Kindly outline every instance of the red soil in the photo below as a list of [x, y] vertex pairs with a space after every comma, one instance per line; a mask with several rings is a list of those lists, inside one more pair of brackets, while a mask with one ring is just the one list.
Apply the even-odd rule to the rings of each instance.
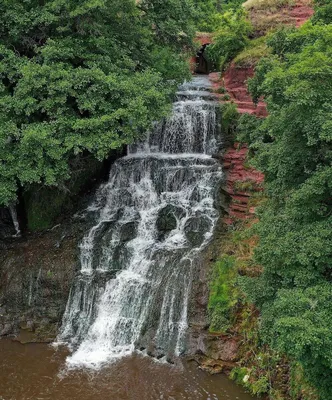
[[291, 9], [290, 14], [290, 15], [293, 21], [294, 20], [296, 27], [300, 27], [301, 26], [310, 18], [311, 18], [314, 13], [314, 12], [313, 8], [307, 5], [306, 5], [301, 1], [297, 1], [297, 4]]

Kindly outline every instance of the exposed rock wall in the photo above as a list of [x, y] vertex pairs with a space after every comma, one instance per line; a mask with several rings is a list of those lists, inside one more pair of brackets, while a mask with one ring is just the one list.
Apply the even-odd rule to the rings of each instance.
[[[66, 183], [69, 189], [63, 195], [59, 194], [56, 188], [40, 188], [32, 192], [21, 207], [25, 205], [28, 225], [20, 238], [13, 238], [13, 226], [7, 235], [7, 225], [12, 225], [9, 216], [0, 209], [0, 227], [2, 231], [0, 235], [0, 336], [17, 335], [22, 328], [33, 332], [35, 341], [51, 341], [56, 336], [66, 305], [69, 294], [76, 272], [79, 267], [79, 250], [78, 246], [90, 222], [82, 218], [75, 217], [75, 211], [84, 209], [90, 201], [98, 184], [107, 178], [111, 164], [123, 154], [124, 149], [111, 152], [109, 159], [100, 164], [89, 156], [77, 160], [73, 167], [71, 180]], [[30, 225], [35, 225], [37, 232], [29, 232]]]
[[231, 198], [228, 214], [225, 220], [226, 224], [231, 224], [238, 219], [248, 219], [253, 217], [255, 213], [255, 207], [250, 203], [253, 193], [263, 190], [264, 175], [260, 172], [250, 167], [246, 166], [246, 162], [248, 153], [248, 149], [246, 145], [242, 145], [235, 143], [233, 147], [228, 149], [223, 158], [223, 163], [226, 174], [226, 185], [225, 190]]
[[[251, 218], [255, 211], [254, 207], [250, 203], [250, 199], [253, 193], [262, 190], [264, 179], [263, 174], [246, 165], [248, 150], [247, 146], [236, 143], [226, 150], [222, 156], [226, 177], [225, 191], [230, 198], [228, 210], [228, 215], [225, 219], [226, 224], [231, 224], [237, 219], [246, 219]], [[248, 91], [247, 82], [249, 78], [253, 77], [255, 72], [254, 66], [242, 67], [238, 67], [233, 61], [220, 78], [220, 73], [211, 73], [210, 78], [216, 93], [220, 92], [220, 88], [224, 89], [230, 97], [230, 101], [235, 103], [240, 114], [247, 113], [262, 118], [266, 117], [268, 114], [265, 102], [261, 99], [258, 104], [254, 104], [251, 96]], [[300, 27], [304, 23], [313, 15], [314, 11], [310, 4], [310, 0], [297, 0], [295, 5], [284, 10], [290, 19], [289, 23]], [[222, 101], [223, 95], [218, 94]]]
[[55, 336], [65, 308], [71, 285], [75, 276], [78, 260], [78, 243], [84, 228], [76, 223], [70, 225], [59, 226], [54, 229], [38, 235], [32, 235], [27, 240], [22, 239], [3, 244], [0, 256], [0, 336], [18, 334], [21, 328], [35, 332], [35, 341], [51, 341]]

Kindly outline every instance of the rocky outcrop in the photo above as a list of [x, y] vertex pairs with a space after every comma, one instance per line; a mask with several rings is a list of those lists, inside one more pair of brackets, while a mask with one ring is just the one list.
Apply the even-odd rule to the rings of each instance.
[[78, 243], [85, 229], [80, 221], [71, 221], [64, 225], [60, 225], [41, 234], [30, 235], [27, 239], [19, 239], [9, 242], [3, 242], [0, 258], [0, 336], [17, 335], [21, 329], [33, 332], [32, 341], [51, 341], [55, 338], [65, 307], [78, 264]]
[[[222, 76], [220, 78], [220, 73], [213, 72], [209, 75], [215, 92], [223, 103], [232, 102], [236, 104], [239, 113], [242, 114], [246, 113], [260, 117], [267, 117], [267, 112], [266, 105], [262, 100], [255, 104], [250, 96], [247, 85], [248, 79], [254, 76], [254, 67], [239, 67], [233, 62]], [[225, 100], [225, 96], [219, 92], [225, 92], [229, 97], [229, 99]]]
[[[226, 224], [231, 224], [237, 219], [247, 219], [253, 216], [255, 209], [250, 200], [254, 192], [261, 191], [264, 180], [264, 175], [246, 165], [248, 150], [247, 146], [236, 143], [225, 151], [221, 157], [226, 175], [225, 192], [230, 198], [228, 209], [228, 215], [225, 219]], [[238, 112], [241, 114], [247, 113], [260, 118], [265, 118], [268, 114], [265, 102], [262, 99], [255, 105], [248, 90], [247, 81], [255, 75], [254, 66], [237, 66], [233, 61], [224, 73], [220, 77], [220, 73], [211, 73], [210, 77], [214, 90], [217, 94], [223, 103], [232, 102], [236, 104]], [[290, 18], [290, 23], [299, 27], [313, 15], [314, 11], [310, 4], [310, 0], [297, 0], [294, 6], [283, 9]], [[222, 93], [226, 93], [227, 99]]]
[[260, 172], [246, 165], [248, 150], [247, 146], [235, 143], [233, 147], [227, 150], [223, 157], [223, 163], [226, 174], [226, 179], [225, 190], [231, 198], [231, 201], [229, 205], [228, 215], [225, 219], [226, 224], [230, 224], [238, 219], [245, 219], [252, 218], [255, 213], [255, 207], [250, 203], [253, 193], [263, 191], [264, 175]]
[[[266, 117], [267, 115], [266, 105], [261, 99], [256, 106], [253, 101], [248, 91], [247, 83], [248, 79], [254, 76], [254, 67], [239, 67], [233, 62], [222, 76], [220, 80], [219, 73], [210, 73], [210, 79], [212, 80], [215, 92], [220, 92], [222, 87], [230, 98], [226, 102], [234, 102], [237, 106], [239, 113], [247, 113], [255, 115], [258, 117]], [[223, 102], [223, 96], [219, 95], [219, 96]]]
[[[263, 174], [247, 165], [248, 148], [245, 144], [235, 143], [228, 146], [221, 154], [217, 156], [223, 164], [225, 175], [224, 193], [228, 199], [226, 210], [228, 215], [224, 218], [224, 222], [229, 225], [239, 219], [247, 219], [253, 216], [255, 209], [251, 204], [252, 193], [261, 191], [263, 186], [264, 178]], [[237, 70], [233, 65], [220, 80], [220, 73], [211, 73], [210, 78], [215, 92], [220, 92], [220, 88], [226, 88], [227, 92], [231, 97], [231, 99], [238, 107], [238, 113], [247, 113], [262, 117], [267, 115], [266, 107], [262, 100], [256, 107], [249, 95], [245, 81], [250, 73], [251, 77], [254, 72], [252, 68], [244, 70], [243, 68]], [[221, 94], [219, 94], [220, 102], [225, 103]]]
[[235, 63], [231, 63], [231, 64], [227, 70], [223, 75], [223, 80], [224, 86], [232, 101], [236, 103], [239, 113], [246, 113], [253, 114], [259, 117], [266, 117], [267, 115], [266, 105], [263, 101], [259, 101], [257, 105], [253, 103], [252, 97], [250, 95], [248, 91], [247, 83], [248, 79], [254, 76], [254, 67], [237, 67]]

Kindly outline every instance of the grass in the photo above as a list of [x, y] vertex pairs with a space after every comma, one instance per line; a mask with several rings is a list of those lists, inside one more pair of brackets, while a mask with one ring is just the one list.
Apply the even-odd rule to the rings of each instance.
[[270, 54], [270, 50], [266, 43], [266, 37], [264, 36], [251, 40], [248, 46], [241, 52], [235, 57], [234, 62], [236, 66], [245, 68], [255, 66], [260, 59]]
[[256, 12], [251, 14], [251, 21], [254, 28], [255, 34], [257, 37], [266, 35], [267, 33], [275, 30], [286, 25], [290, 25], [294, 22], [290, 16], [288, 11], [285, 9], [281, 9], [279, 12], [263, 11]]
[[298, 4], [309, 6], [312, 4], [312, 0], [248, 0], [242, 5], [249, 13], [249, 17], [253, 26], [256, 37], [265, 35], [267, 32], [275, 30], [284, 25], [295, 24], [294, 20], [291, 16], [290, 9], [294, 6]]
[[211, 322], [210, 328], [210, 332], [221, 332], [225, 333], [230, 327], [232, 325], [232, 321], [231, 317], [233, 308], [236, 304], [238, 300], [238, 295], [235, 286], [235, 280], [237, 273], [235, 256], [223, 255], [214, 266], [212, 279], [210, 283], [210, 292], [208, 308], [209, 310]]
[[293, 6], [295, 4], [295, 0], [247, 0], [243, 5], [244, 8], [249, 11], [256, 10], [254, 11], [261, 10], [266, 10], [275, 11], [281, 8]]

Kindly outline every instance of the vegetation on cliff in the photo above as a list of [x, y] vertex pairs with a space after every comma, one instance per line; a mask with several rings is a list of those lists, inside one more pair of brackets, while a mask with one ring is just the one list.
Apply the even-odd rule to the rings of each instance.
[[[332, 240], [332, 148], [332, 108], [332, 17], [330, 1], [316, 0], [315, 16], [300, 28], [286, 27], [272, 31], [265, 38], [255, 39], [258, 46], [252, 45], [250, 40], [237, 56], [237, 65], [246, 65], [247, 60], [254, 54], [252, 65], [258, 64], [255, 70], [255, 76], [249, 82], [250, 93], [256, 102], [264, 96], [268, 109], [268, 116], [264, 120], [245, 115], [238, 120], [238, 139], [250, 145], [252, 159], [250, 163], [265, 174], [264, 200], [258, 209], [259, 222], [248, 228], [241, 228], [245, 235], [252, 235], [258, 238], [254, 252], [245, 262], [236, 246], [231, 253], [223, 254], [217, 264], [211, 286], [210, 308], [212, 319], [212, 329], [216, 331], [216, 322], [222, 322], [217, 330], [235, 331], [243, 335], [247, 344], [246, 331], [239, 327], [246, 319], [241, 310], [246, 308], [246, 302], [253, 304], [260, 312], [256, 327], [258, 338], [255, 345], [261, 359], [268, 354], [269, 364], [261, 374], [252, 379], [259, 368], [257, 359], [246, 354], [232, 376], [254, 392], [254, 384], [261, 382], [261, 393], [269, 393], [270, 398], [331, 399], [332, 355], [332, 284], [331, 280]], [[271, 376], [271, 368], [283, 366], [285, 355], [290, 369], [285, 375], [289, 381], [285, 388], [275, 390], [282, 377]], [[231, 328], [221, 318], [220, 308], [223, 315], [230, 315]], [[234, 278], [234, 270], [227, 268], [231, 262], [238, 273], [238, 279]], [[239, 296], [234, 305], [233, 294]], [[307, 380], [315, 390], [306, 385]], [[219, 279], [223, 281], [222, 285], [217, 284]], [[246, 296], [244, 301], [241, 291]]]
[[58, 186], [70, 177], [70, 161], [79, 154], [90, 153], [100, 160], [108, 156], [110, 150], [131, 142], [144, 134], [154, 121], [167, 113], [174, 87], [190, 73], [184, 50], [190, 46], [194, 31], [194, 7], [190, 0], [167, 0], [162, 2], [153, 0], [143, 0], [138, 3], [132, 0], [78, 1], [48, 0], [44, 2], [9, 0], [0, 4], [0, 167], [0, 204], [6, 205], [15, 201], [18, 188], [27, 187], [32, 184]]
[[260, 221], [256, 227], [260, 240], [254, 258], [263, 268], [263, 274], [253, 279], [245, 279], [242, 286], [262, 312], [262, 333], [265, 340], [274, 348], [289, 355], [300, 362], [308, 379], [318, 388], [321, 399], [330, 399], [332, 395], [331, 385], [332, 367], [332, 321], [330, 317], [332, 310], [331, 267], [332, 223], [332, 155], [331, 151], [332, 131], [331, 105], [332, 99], [332, 89], [330, 83], [332, 79], [332, 24], [325, 25], [308, 23], [298, 30], [282, 30], [268, 40], [272, 50], [271, 57], [263, 59], [256, 68], [256, 73], [249, 85], [255, 100], [264, 95], [268, 106], [269, 115], [246, 139], [255, 151], [254, 163], [265, 175], [267, 201], [259, 212]]
[[220, 16], [220, 26], [214, 36], [214, 40], [208, 49], [208, 56], [222, 71], [226, 64], [236, 56], [239, 52], [245, 48], [249, 41], [249, 35], [252, 31], [252, 27], [251, 24], [247, 18], [247, 15], [244, 9], [239, 9], [235, 11], [232, 10], [225, 13]]
[[233, 10], [240, 6], [243, 2], [243, 0], [193, 0], [195, 7], [195, 13], [196, 27], [198, 31], [205, 32], [213, 32], [221, 26], [220, 19], [223, 13], [229, 10]]

